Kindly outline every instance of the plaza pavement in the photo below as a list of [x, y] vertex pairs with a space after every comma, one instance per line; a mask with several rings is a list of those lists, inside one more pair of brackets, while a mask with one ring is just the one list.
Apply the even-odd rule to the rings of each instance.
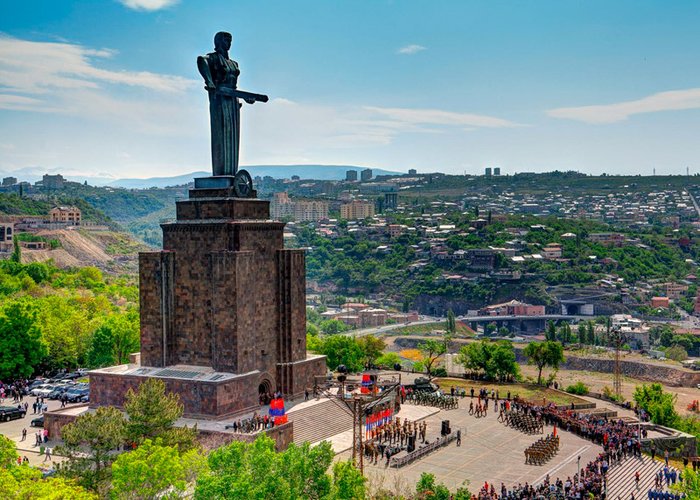
[[[460, 400], [459, 408], [454, 410], [444, 410], [427, 417], [428, 427], [428, 440], [435, 440], [439, 435], [442, 420], [449, 420], [453, 434], [460, 428], [462, 432], [462, 444], [458, 448], [454, 442], [406, 466], [397, 469], [386, 467], [386, 459], [377, 465], [368, 465], [365, 460], [365, 470], [368, 476], [383, 476], [384, 484], [393, 484], [398, 480], [414, 486], [423, 471], [434, 474], [437, 480], [454, 490], [468, 480], [470, 491], [476, 491], [485, 482], [494, 483], [499, 489], [502, 481], [508, 487], [527, 482], [531, 484], [541, 482], [546, 476], [566, 478], [577, 473], [577, 459], [580, 455], [581, 468], [603, 451], [600, 446], [561, 429], [556, 429], [560, 439], [560, 449], [558, 454], [544, 465], [525, 465], [524, 450], [544, 434], [528, 435], [498, 422], [492, 402], [487, 417], [477, 418], [468, 414], [470, 398], [466, 397]], [[351, 458], [351, 451], [344, 451], [336, 457], [341, 460]], [[552, 433], [552, 427], [545, 427], [545, 433]]]
[[[9, 422], [0, 422], [0, 434], [13, 440], [17, 447], [17, 453], [22, 457], [26, 456], [29, 460], [31, 465], [42, 467], [50, 467], [51, 461], [44, 462], [44, 455], [39, 453], [39, 448], [35, 446], [35, 434], [43, 428], [30, 427], [31, 420], [40, 416], [40, 414], [33, 414], [31, 405], [36, 398], [30, 397], [25, 397], [23, 402], [25, 401], [29, 403], [29, 410], [25, 417], [21, 419], [12, 420]], [[49, 411], [60, 409], [61, 403], [57, 401], [46, 399]], [[25, 441], [21, 441], [22, 429], [27, 428], [27, 437]], [[6, 399], [3, 405], [16, 406], [11, 399]], [[48, 446], [53, 449], [57, 441], [49, 439]], [[52, 457], [52, 461], [61, 460], [61, 457]], [[68, 407], [77, 406], [69, 404]]]

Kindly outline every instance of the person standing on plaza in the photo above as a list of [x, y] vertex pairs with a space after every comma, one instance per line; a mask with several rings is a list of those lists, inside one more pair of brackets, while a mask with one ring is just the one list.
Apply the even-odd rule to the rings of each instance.
[[27, 433], [27, 432], [26, 428], [23, 428], [22, 431], [22, 436], [21, 441], [25, 441]]

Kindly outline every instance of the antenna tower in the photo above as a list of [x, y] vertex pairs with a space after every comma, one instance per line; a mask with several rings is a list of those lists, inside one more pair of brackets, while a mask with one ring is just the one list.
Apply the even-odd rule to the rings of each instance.
[[618, 326], [610, 332], [610, 340], [613, 344], [614, 350], [614, 371], [613, 390], [616, 396], [619, 398], [621, 397], [621, 369], [620, 362], [621, 348], [624, 341], [624, 337]]

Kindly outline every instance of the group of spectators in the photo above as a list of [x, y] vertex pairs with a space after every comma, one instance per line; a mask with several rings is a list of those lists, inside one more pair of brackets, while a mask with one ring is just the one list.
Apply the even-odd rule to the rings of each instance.
[[17, 403], [22, 401], [27, 392], [28, 380], [20, 378], [10, 382], [6, 382], [0, 381], [0, 400], [3, 400], [7, 398], [12, 398], [13, 402]]
[[254, 433], [261, 430], [273, 428], [275, 425], [274, 418], [268, 415], [260, 415], [256, 412], [250, 417], [237, 420], [232, 423], [225, 426], [226, 429], [233, 429], [234, 432], [241, 433]]

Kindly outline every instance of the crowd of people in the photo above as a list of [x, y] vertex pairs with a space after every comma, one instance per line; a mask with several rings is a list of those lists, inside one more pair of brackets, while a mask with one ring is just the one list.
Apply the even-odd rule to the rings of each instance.
[[8, 382], [0, 381], [0, 401], [4, 401], [6, 399], [12, 398], [14, 403], [23, 402], [24, 396], [27, 392], [28, 380], [21, 378]]
[[[611, 466], [622, 461], [627, 457], [641, 457], [641, 442], [638, 428], [618, 419], [610, 419], [597, 415], [577, 412], [572, 409], [562, 409], [552, 404], [537, 405], [516, 398], [505, 407], [544, 423], [574, 433], [603, 447], [603, 452], [583, 467], [580, 472], [572, 477], [552, 479], [548, 476], [541, 484], [535, 485], [527, 483], [508, 488], [503, 484], [499, 487], [494, 484], [485, 483], [480, 489], [477, 495], [478, 500], [516, 500], [547, 498], [581, 499], [586, 498], [602, 499], [607, 489], [607, 473]], [[666, 480], [666, 485], [673, 484], [678, 478], [673, 470], [666, 467], [667, 474], [660, 472], [655, 488], [648, 492], [648, 499], [671, 500], [681, 499], [680, 495], [662, 490], [662, 482]], [[485, 394], [483, 388], [479, 399]], [[495, 393], [491, 397], [497, 401]]]
[[261, 415], [256, 412], [252, 417], [239, 419], [230, 424], [225, 425], [225, 429], [233, 429], [234, 432], [239, 433], [254, 433], [263, 430], [273, 428], [275, 425], [274, 418], [269, 415]]

